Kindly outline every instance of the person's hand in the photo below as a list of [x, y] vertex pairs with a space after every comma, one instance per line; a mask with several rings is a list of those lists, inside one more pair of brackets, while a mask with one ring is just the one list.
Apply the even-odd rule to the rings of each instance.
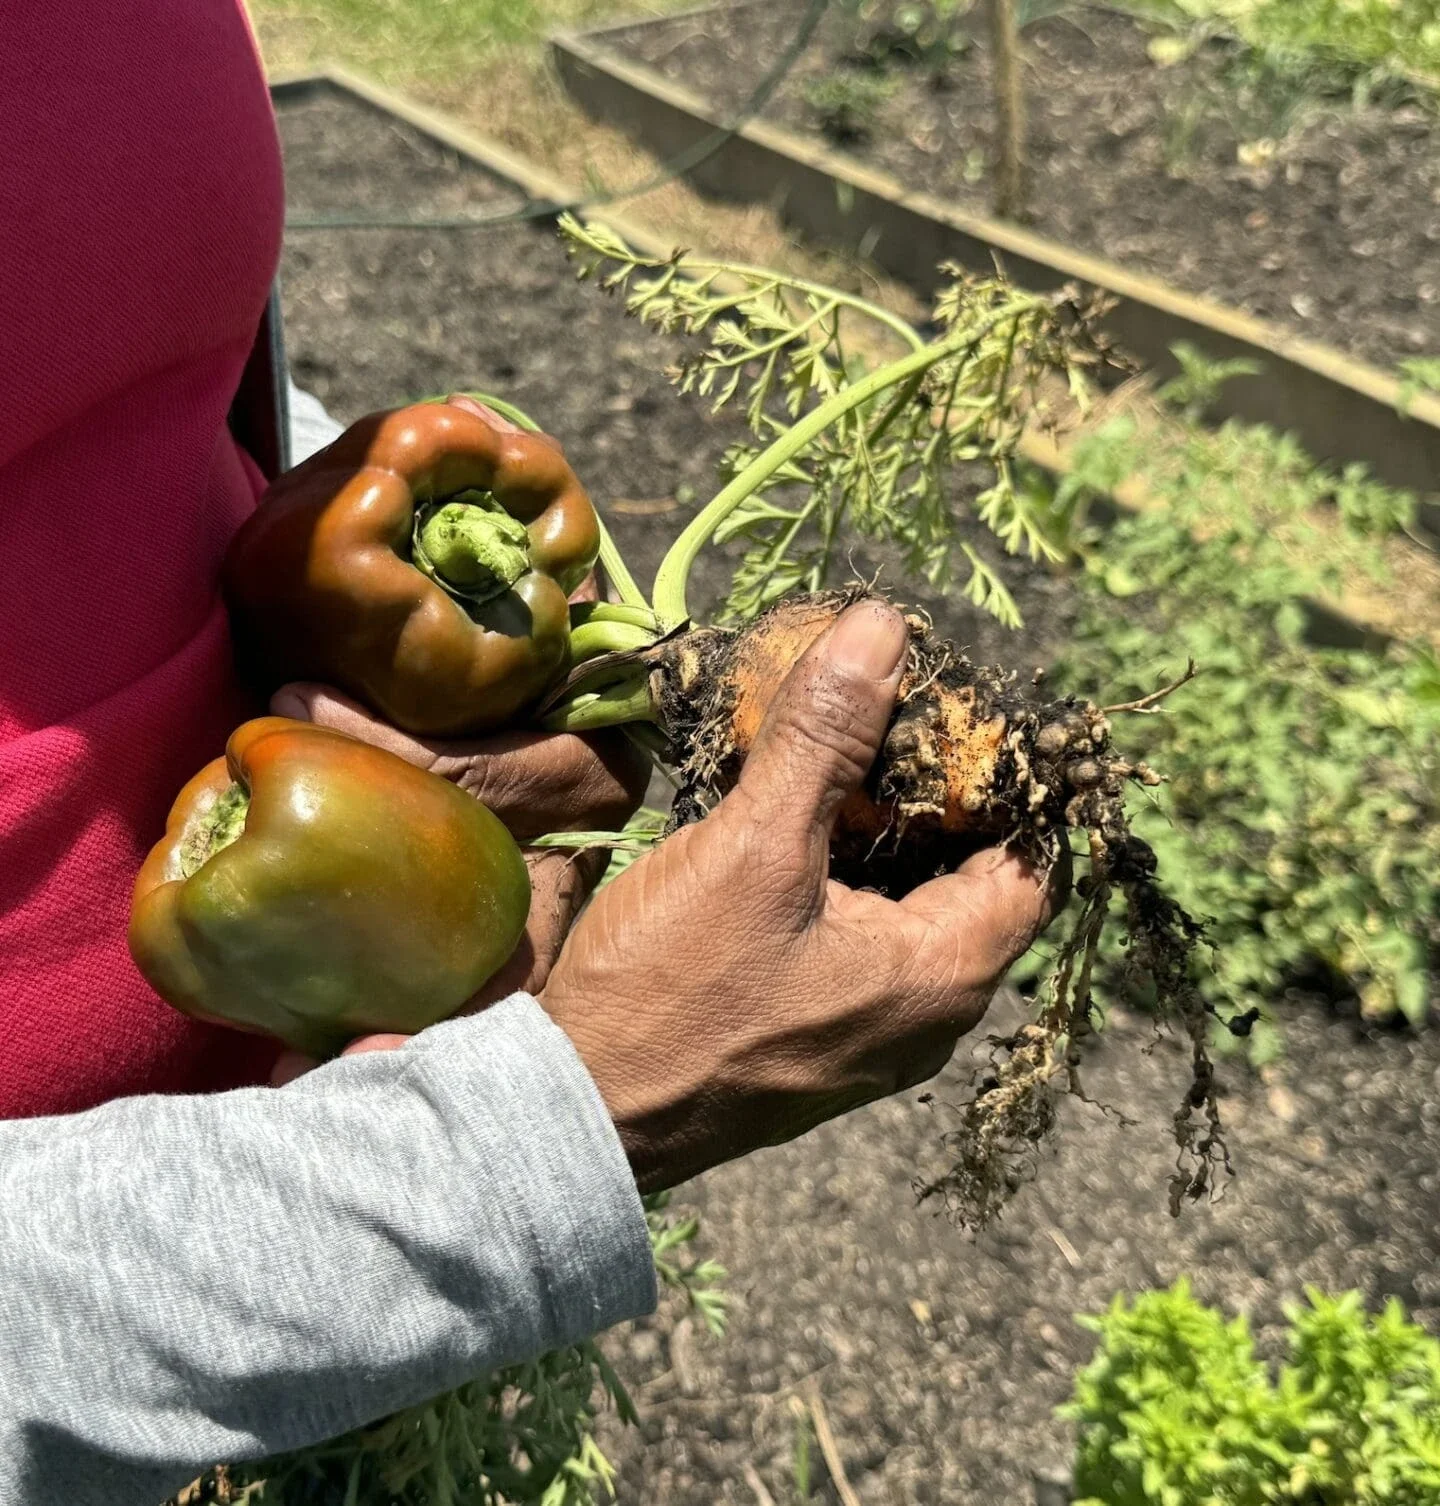
[[[638, 806], [648, 783], [649, 761], [620, 733], [589, 735], [510, 732], [471, 742], [418, 740], [373, 717], [357, 703], [327, 686], [294, 683], [277, 691], [270, 704], [276, 714], [314, 722], [371, 743], [452, 781], [490, 807], [520, 844], [545, 833], [569, 830], [618, 830]], [[567, 932], [604, 869], [605, 853], [532, 850], [525, 853], [533, 889], [527, 931], [513, 957], [466, 1007], [471, 1012], [520, 989], [537, 993], [544, 985]], [[312, 1059], [287, 1050], [280, 1058], [271, 1079], [278, 1086], [316, 1065]], [[347, 1051], [390, 1049], [404, 1042], [401, 1035], [364, 1036]]]
[[992, 848], [896, 902], [828, 879], [828, 844], [836, 810], [861, 783], [879, 749], [896, 694], [907, 636], [899, 614], [871, 602], [852, 607], [790, 673], [735, 787], [704, 820], [675, 834], [602, 891], [576, 925], [550, 974], [540, 1002], [573, 1042], [612, 1114], [642, 1191], [664, 1188], [753, 1148], [783, 1141], [840, 1112], [914, 1085], [942, 1069], [960, 1035], [977, 1024], [999, 982], [1057, 908], [1064, 880], [1039, 874], [1013, 855]]

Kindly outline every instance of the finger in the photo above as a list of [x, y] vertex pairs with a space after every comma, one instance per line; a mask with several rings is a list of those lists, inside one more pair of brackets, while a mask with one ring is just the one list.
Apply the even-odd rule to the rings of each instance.
[[568, 599], [571, 604], [597, 603], [601, 600], [600, 588], [597, 573], [593, 568]]
[[403, 1046], [412, 1038], [409, 1034], [393, 1033], [378, 1033], [360, 1037], [350, 1042], [340, 1054], [347, 1057], [381, 1051], [393, 1051]]
[[519, 433], [524, 432], [520, 427], [477, 399], [465, 393], [451, 393], [446, 400], [447, 404], [480, 417], [493, 428], [502, 433]]
[[454, 782], [492, 810], [522, 842], [553, 830], [618, 830], [640, 804], [650, 779], [650, 762], [643, 752], [620, 733], [579, 735], [526, 732], [502, 733], [476, 742], [418, 740], [371, 716], [360, 704], [329, 686], [299, 682], [282, 687], [271, 699], [273, 712], [327, 727], [379, 747]]
[[446, 400], [448, 404], [479, 417], [499, 432], [513, 434], [530, 433], [533, 438], [541, 441], [556, 451], [560, 449], [558, 441], [552, 436], [543, 432], [530, 431], [504, 417], [490, 406], [463, 392], [449, 394]]
[[[321, 1059], [300, 1051], [287, 1048], [277, 1058], [270, 1075], [269, 1084], [273, 1087], [282, 1087], [324, 1064]], [[404, 1045], [411, 1037], [404, 1034], [386, 1033], [357, 1037], [341, 1051], [340, 1056], [349, 1056], [378, 1051], [394, 1050]]]
[[942, 988], [985, 989], [996, 986], [1063, 906], [1068, 890], [1068, 852], [1053, 864], [1030, 861], [1010, 849], [996, 847], [975, 854], [954, 873], [924, 884], [900, 901], [901, 909], [929, 923], [915, 957], [915, 975], [934, 979]]
[[270, 706], [273, 713], [331, 729], [391, 752], [417, 766], [432, 769], [438, 758], [437, 745], [420, 741], [372, 715], [361, 704], [332, 687], [311, 682], [295, 682], [283, 686], [272, 695]]
[[851, 606], [788, 674], [770, 707], [737, 785], [777, 830], [796, 822], [813, 849], [823, 848], [828, 841], [836, 811], [847, 796], [859, 788], [883, 741], [908, 650], [908, 629], [901, 615], [881, 602], [867, 601]]
[[496, 813], [522, 843], [551, 831], [619, 830], [639, 806], [650, 780], [650, 760], [635, 744], [618, 732], [587, 735], [511, 732], [485, 740], [483, 755], [441, 756], [433, 770], [452, 779]]
[[321, 1064], [319, 1059], [303, 1052], [287, 1048], [277, 1058], [270, 1073], [269, 1084], [273, 1087], [282, 1087], [313, 1070]]

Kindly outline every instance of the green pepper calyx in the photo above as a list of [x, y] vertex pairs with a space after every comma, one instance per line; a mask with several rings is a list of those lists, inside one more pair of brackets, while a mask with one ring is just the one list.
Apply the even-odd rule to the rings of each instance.
[[184, 832], [178, 851], [181, 876], [187, 879], [217, 853], [237, 840], [244, 831], [251, 797], [245, 786], [237, 782], [222, 791], [203, 813]]
[[512, 517], [484, 491], [472, 490], [417, 510], [412, 543], [413, 564], [452, 595], [466, 602], [484, 603], [504, 593], [531, 569], [529, 538], [525, 525]]

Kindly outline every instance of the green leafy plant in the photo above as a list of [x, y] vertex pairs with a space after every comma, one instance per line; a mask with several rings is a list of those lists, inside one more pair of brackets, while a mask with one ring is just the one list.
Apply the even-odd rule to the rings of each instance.
[[1408, 410], [1416, 397], [1422, 394], [1440, 394], [1440, 358], [1409, 358], [1400, 362], [1398, 368], [1402, 384], [1397, 404], [1402, 412]]
[[1237, 147], [1242, 160], [1257, 165], [1274, 152], [1276, 144], [1319, 111], [1416, 103], [1434, 105], [1440, 80], [1440, 22], [1428, 0], [1185, 0], [1128, 0], [1125, 7], [1163, 26], [1150, 43], [1150, 56], [1163, 67], [1183, 66], [1182, 78], [1165, 105], [1163, 148], [1167, 171], [1182, 173], [1207, 125], [1215, 127]]
[[1177, 375], [1159, 389], [1156, 396], [1176, 406], [1190, 423], [1199, 423], [1214, 405], [1226, 383], [1237, 377], [1259, 375], [1263, 369], [1259, 363], [1247, 358], [1235, 358], [1217, 361], [1209, 358], [1190, 342], [1181, 341], [1172, 346], [1172, 353], [1180, 369]]
[[804, 87], [804, 96], [824, 134], [835, 143], [843, 145], [868, 141], [873, 134], [884, 106], [894, 93], [895, 82], [881, 74], [852, 67], [840, 67], [820, 78], [809, 81]]
[[1245, 1318], [1228, 1320], [1197, 1301], [1183, 1278], [1168, 1290], [1115, 1299], [1105, 1314], [1078, 1320], [1100, 1338], [1095, 1357], [1077, 1376], [1072, 1398], [1060, 1413], [1077, 1424], [1076, 1506], [1201, 1506], [1419, 1506], [1440, 1499], [1440, 1346], [1393, 1300], [1372, 1317], [1355, 1291], [1334, 1298], [1308, 1288], [1305, 1302], [1286, 1306], [1288, 1356], [1274, 1375], [1256, 1358]]
[[[1199, 986], [1216, 1007], [1262, 1015], [1248, 1041], [1258, 1060], [1279, 1048], [1266, 1018], [1271, 1000], [1319, 965], [1337, 985], [1357, 993], [1368, 1016], [1425, 1016], [1440, 885], [1440, 709], [1434, 654], [1426, 645], [1397, 643], [1381, 654], [1321, 648], [1306, 641], [1305, 601], [1364, 575], [1383, 581], [1385, 569], [1371, 539], [1409, 524], [1415, 500], [1376, 482], [1356, 466], [1336, 474], [1316, 465], [1291, 438], [1233, 422], [1212, 433], [1187, 424], [1139, 439], [1130, 421], [1119, 421], [1082, 446], [1065, 487], [1074, 518], [1087, 485], [1111, 491], [1120, 475], [1139, 476], [1156, 506], [1119, 519], [1100, 536], [1081, 522], [1075, 543], [1085, 557], [1078, 622], [1057, 672], [1079, 686], [1121, 686], [1140, 696], [1192, 658], [1203, 670], [1194, 694], [1173, 697], [1143, 728], [1144, 747], [1168, 776], [1164, 798], [1133, 801], [1133, 825], [1155, 848], [1176, 898], [1206, 924], [1210, 965]], [[1203, 378], [1176, 391], [1181, 400], [1210, 386]], [[1327, 505], [1336, 521], [1321, 528]]]
[[1407, 76], [1433, 82], [1440, 78], [1440, 21], [1430, 0], [1126, 0], [1125, 8], [1164, 22], [1190, 44], [1173, 56], [1184, 56], [1208, 36], [1227, 35], [1265, 53], [1294, 60], [1289, 66], [1330, 67], [1351, 83], [1364, 77]]
[[[1088, 339], [1093, 307], [1066, 291], [1055, 297], [1022, 292], [1000, 278], [976, 278], [952, 266], [934, 316], [942, 335], [929, 343], [909, 322], [861, 297], [761, 268], [717, 262], [680, 252], [667, 259], [639, 255], [603, 227], [564, 224], [581, 275], [624, 297], [629, 313], [661, 331], [703, 342], [676, 371], [679, 388], [741, 412], [752, 437], [724, 457], [725, 487], [685, 533], [656, 583], [655, 606], [669, 626], [686, 616], [669, 582], [684, 578], [701, 546], [740, 538], [748, 545], [727, 602], [731, 619], [750, 619], [790, 590], [822, 590], [842, 563], [845, 531], [900, 546], [906, 569], [943, 589], [957, 583], [967, 598], [1012, 626], [1020, 614], [991, 561], [970, 543], [957, 541], [955, 467], [974, 462], [990, 467], [991, 477], [972, 505], [1006, 552], [1059, 562], [1033, 492], [1017, 482], [1013, 453], [1024, 426], [1058, 423], [1068, 405], [1084, 410], [1090, 372], [1105, 356]], [[897, 359], [868, 369], [878, 338], [903, 352]], [[1057, 406], [1051, 385], [1058, 376], [1069, 401]]]
[[843, 8], [852, 19], [855, 36], [852, 54], [855, 60], [881, 70], [894, 66], [918, 68], [927, 73], [934, 84], [942, 84], [950, 64], [970, 50], [971, 40], [964, 26], [967, 7], [956, 0], [858, 0], [845, 0]]

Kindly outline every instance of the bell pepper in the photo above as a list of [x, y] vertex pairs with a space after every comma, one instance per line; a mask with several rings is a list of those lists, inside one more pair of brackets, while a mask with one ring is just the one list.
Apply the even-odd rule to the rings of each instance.
[[568, 663], [568, 597], [592, 569], [599, 547], [599, 523], [590, 500], [552, 438], [487, 422], [472, 406], [429, 401], [368, 417], [273, 485], [231, 543], [223, 580], [242, 660], [264, 681], [309, 677], [340, 685], [406, 731], [432, 735], [476, 734], [511, 722], [563, 675]]
[[528, 873], [515, 842], [495, 815], [451, 783], [343, 734], [278, 716], [246, 722], [231, 735], [226, 752], [187, 783], [170, 812], [165, 835], [148, 856], [135, 885], [128, 944], [139, 969], [163, 999], [190, 1015], [278, 1037], [298, 1049], [325, 1056], [356, 1035], [373, 1032], [414, 1032], [457, 1011], [511, 956], [525, 928], [530, 896]]

